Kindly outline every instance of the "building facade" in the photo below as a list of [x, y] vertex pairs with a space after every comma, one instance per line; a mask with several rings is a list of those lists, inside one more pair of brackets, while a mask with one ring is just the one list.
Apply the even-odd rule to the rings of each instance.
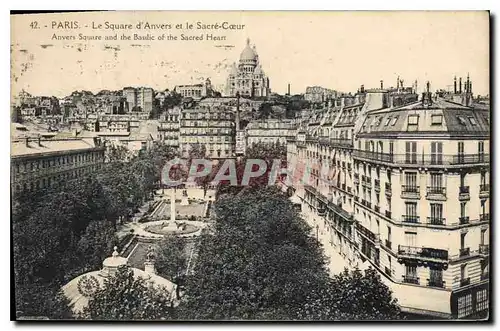
[[250, 122], [246, 127], [246, 131], [247, 147], [258, 143], [277, 144], [275, 143], [286, 144], [287, 138], [292, 138], [295, 134], [295, 127], [296, 125], [294, 120], [287, 120], [270, 119], [266, 120], [258, 120]]
[[12, 194], [14, 197], [23, 192], [32, 192], [51, 187], [63, 185], [68, 181], [90, 173], [100, 168], [104, 161], [104, 147], [98, 139], [62, 139], [58, 140], [54, 139], [47, 140], [26, 138], [13, 141], [11, 151], [11, 184]]
[[158, 126], [159, 140], [164, 142], [166, 145], [174, 147], [179, 147], [181, 108], [176, 106], [175, 108], [169, 109], [164, 113], [160, 117], [159, 125]]
[[256, 97], [268, 97], [270, 94], [270, 83], [269, 79], [262, 68], [255, 46], [251, 47], [249, 38], [246, 45], [240, 56], [239, 64], [233, 63], [231, 70], [226, 83], [226, 96], [234, 96], [238, 93], [243, 97], [251, 98]]
[[300, 169], [312, 164], [311, 173], [304, 185], [297, 182], [292, 183], [293, 190], [300, 201], [306, 218], [317, 231], [323, 233], [327, 239], [323, 244], [341, 256], [347, 267], [374, 268], [393, 292], [404, 312], [442, 317], [462, 318], [484, 314], [489, 307], [489, 260], [490, 204], [489, 111], [478, 110], [463, 104], [444, 99], [427, 90], [418, 101], [413, 89], [400, 89], [396, 91], [373, 89], [357, 94], [352, 102], [341, 101], [339, 106], [325, 112], [324, 119], [311, 126], [303, 124], [296, 137], [287, 143], [288, 162]]
[[154, 90], [151, 88], [143, 87], [135, 88], [131, 87], [127, 87], [123, 89], [123, 96], [125, 99], [128, 106], [128, 112], [132, 112], [136, 111], [146, 113], [148, 114], [152, 111], [154, 95]]
[[232, 107], [222, 106], [215, 106], [213, 107], [199, 105], [191, 109], [183, 109], [181, 112], [180, 124], [179, 145], [181, 156], [188, 157], [191, 145], [198, 144], [205, 146], [206, 153], [206, 157], [214, 159], [231, 158], [235, 156], [235, 115], [232, 111]]
[[204, 82], [200, 84], [182, 85], [177, 85], [174, 90], [177, 93], [184, 97], [190, 97], [196, 100], [199, 100], [206, 97], [214, 97], [214, 91], [211, 82], [208, 77]]

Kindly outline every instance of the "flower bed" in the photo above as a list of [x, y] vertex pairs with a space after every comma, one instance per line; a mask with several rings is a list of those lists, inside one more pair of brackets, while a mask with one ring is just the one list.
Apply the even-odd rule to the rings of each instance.
[[160, 224], [148, 226], [143, 230], [156, 234], [165, 235], [171, 234], [178, 235], [193, 233], [199, 230], [199, 227], [191, 224], [186, 223], [184, 229], [181, 228], [175, 229], [171, 231], [166, 231], [162, 229], [166, 226], [164, 224]]

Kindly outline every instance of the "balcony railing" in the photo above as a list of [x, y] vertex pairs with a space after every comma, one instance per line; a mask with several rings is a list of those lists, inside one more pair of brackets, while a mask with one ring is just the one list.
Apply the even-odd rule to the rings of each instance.
[[402, 222], [409, 223], [420, 223], [419, 216], [415, 215], [402, 215]]
[[419, 284], [419, 279], [417, 275], [403, 275], [403, 282], [406, 283], [415, 284]]
[[489, 154], [454, 154], [450, 155], [440, 154], [396, 154], [382, 153], [360, 150], [354, 150], [353, 157], [359, 159], [364, 159], [386, 163], [396, 164], [417, 165], [433, 165], [437, 166], [446, 165], [455, 165], [457, 166], [471, 164], [476, 164], [489, 163], [490, 159]]
[[459, 251], [459, 257], [463, 257], [471, 255], [470, 254], [470, 248], [468, 247], [464, 248], [461, 248]]
[[483, 184], [481, 185], [480, 186], [480, 192], [489, 192], [490, 190], [490, 185], [488, 184]]
[[460, 280], [460, 286], [462, 287], [470, 285], [470, 277], [466, 277], [468, 278], [464, 278]]
[[334, 138], [330, 138], [329, 140], [329, 144], [334, 147], [347, 147], [352, 148], [353, 146], [353, 141], [350, 139]]
[[489, 245], [482, 244], [484, 245], [479, 245], [479, 253], [483, 255], [489, 255]]
[[459, 189], [459, 193], [462, 194], [469, 194], [470, 192], [470, 187], [468, 186], [460, 186]]
[[427, 195], [428, 197], [433, 195], [437, 195], [445, 197], [446, 195], [446, 188], [444, 187], [434, 187], [430, 186], [432, 187], [427, 187]]
[[415, 258], [427, 258], [441, 260], [448, 260], [448, 251], [446, 250], [423, 247], [406, 246], [398, 245], [398, 254], [407, 256]]
[[483, 222], [487, 222], [491, 219], [490, 218], [489, 214], [480, 214], [480, 221]]
[[392, 194], [392, 190], [391, 183], [385, 183], [385, 191], [386, 195], [391, 196]]
[[444, 288], [445, 286], [445, 282], [443, 280], [435, 279], [428, 279], [427, 282], [428, 280], [427, 286], [432, 287]]
[[464, 217], [459, 217], [459, 224], [462, 225], [469, 224], [469, 216], [462, 216]]
[[427, 223], [433, 225], [445, 225], [446, 223], [446, 219], [441, 217], [427, 217]]
[[414, 186], [402, 185], [402, 193], [414, 193], [418, 194], [420, 191], [420, 187], [418, 186]]

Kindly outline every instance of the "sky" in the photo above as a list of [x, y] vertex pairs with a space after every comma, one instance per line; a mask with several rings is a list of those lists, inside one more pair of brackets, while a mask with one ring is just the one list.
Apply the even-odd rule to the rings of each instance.
[[[171, 89], [178, 84], [198, 83], [208, 77], [219, 90], [224, 86], [231, 64], [237, 62], [248, 38], [256, 47], [262, 67], [269, 78], [272, 91], [284, 94], [291, 83], [291, 94], [304, 93], [307, 86], [317, 85], [345, 92], [355, 92], [363, 83], [366, 88], [380, 87], [380, 80], [384, 80], [384, 87], [395, 86], [398, 75], [408, 87], [417, 79], [420, 93], [429, 79], [432, 90], [452, 88], [454, 76], [466, 78], [468, 72], [473, 83], [473, 94], [489, 95], [489, 17], [487, 12], [278, 12], [137, 12], [125, 11], [11, 16], [11, 92], [13, 96], [23, 90], [35, 95], [51, 95], [62, 97], [76, 90], [89, 90], [95, 93], [103, 89], [115, 90], [128, 86], [149, 86], [158, 90]], [[87, 36], [113, 36], [116, 32], [118, 38], [123, 34], [153, 35], [157, 37], [163, 34], [200, 36], [208, 34], [225, 36], [225, 41], [168, 41], [78, 40], [80, 34]], [[245, 25], [242, 30], [210, 30], [186, 29], [186, 23], [195, 26], [197, 22], [208, 24], [223, 23]], [[171, 25], [171, 29], [155, 30], [135, 29], [138, 22]], [[115, 30], [93, 28], [106, 22], [116, 24], [132, 24], [133, 29]], [[58, 29], [65, 21], [79, 24], [77, 29]], [[58, 37], [73, 36], [76, 40], [53, 40], [54, 34]], [[182, 24], [182, 29], [175, 29], [176, 24]]]

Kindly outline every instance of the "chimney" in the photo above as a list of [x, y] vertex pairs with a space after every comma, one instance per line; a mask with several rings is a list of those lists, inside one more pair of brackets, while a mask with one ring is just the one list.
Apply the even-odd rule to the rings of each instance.
[[38, 140], [38, 146], [41, 147], [42, 147], [41, 140], [41, 139], [39, 136], [37, 140]]
[[364, 85], [361, 85], [360, 92], [363, 93], [365, 92]]
[[236, 94], [237, 101], [236, 110], [236, 131], [239, 131], [240, 129], [240, 108], [239, 110], [240, 104], [240, 95], [238, 91]]
[[462, 91], [462, 79], [460, 76], [459, 81], [459, 92], [461, 95]]
[[454, 80], [454, 94], [457, 94], [457, 80], [455, 75]]
[[397, 89], [399, 93], [400, 85], [400, 79], [398, 75], [397, 80]]
[[30, 147], [29, 144], [29, 139], [27, 136], [25, 139], [25, 143], [26, 147]]
[[380, 88], [383, 89], [383, 80], [380, 80]]
[[288, 89], [287, 92], [288, 90], [287, 94], [290, 95], [290, 83], [288, 83]]
[[426, 92], [423, 93], [422, 98], [422, 104], [425, 106], [430, 106], [432, 103], [432, 95], [430, 91], [430, 83], [431, 82], [427, 81], [426, 86]]

